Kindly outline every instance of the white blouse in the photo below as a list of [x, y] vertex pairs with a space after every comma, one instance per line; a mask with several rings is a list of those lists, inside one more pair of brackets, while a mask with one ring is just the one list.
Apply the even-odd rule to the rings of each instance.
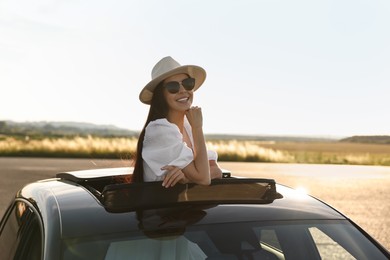
[[[192, 149], [188, 147], [186, 143], [183, 141], [183, 137], [178, 127], [164, 118], [165, 119], [158, 119], [149, 123], [145, 130], [145, 137], [144, 137], [142, 154], [144, 170], [144, 181], [148, 182], [153, 181], [161, 181], [166, 171], [161, 169], [163, 166], [170, 165], [178, 167], [182, 170], [184, 168], [194, 160], [194, 155]], [[192, 129], [186, 117], [184, 123], [184, 128], [188, 135], [193, 147], [193, 143]], [[209, 160], [217, 160], [217, 153], [214, 151], [208, 150], [208, 156]]]

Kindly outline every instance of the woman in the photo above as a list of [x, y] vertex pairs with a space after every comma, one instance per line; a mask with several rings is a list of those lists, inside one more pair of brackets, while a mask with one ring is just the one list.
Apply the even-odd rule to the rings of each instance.
[[203, 122], [201, 108], [192, 106], [193, 94], [204, 82], [206, 75], [205, 70], [198, 66], [190, 65], [182, 66], [171, 57], [165, 57], [156, 64], [152, 71], [152, 79], [142, 90], [140, 94], [140, 101], [150, 106], [147, 120], [138, 140], [137, 153], [133, 176], [133, 182], [154, 181], [162, 181], [162, 185], [167, 188], [179, 183], [193, 183], [209, 185], [212, 178], [222, 178], [222, 172], [217, 163], [217, 154], [212, 151], [207, 151], [203, 131]]

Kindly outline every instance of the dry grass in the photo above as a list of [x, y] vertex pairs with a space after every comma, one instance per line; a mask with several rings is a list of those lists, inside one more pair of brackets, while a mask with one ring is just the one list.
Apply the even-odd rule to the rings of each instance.
[[[299, 163], [334, 164], [384, 165], [389, 167], [390, 163], [390, 145], [385, 145], [346, 143], [332, 142], [327, 143], [303, 142], [270, 142], [229, 140], [227, 141], [207, 141], [207, 147], [218, 152], [220, 161], [268, 162]], [[33, 156], [56, 157], [78, 157], [111, 158], [131, 158], [135, 154], [137, 142], [137, 138], [106, 138], [87, 136], [89, 137], [57, 138], [29, 139], [19, 139], [12, 137], [7, 137], [0, 139], [0, 156]]]
[[310, 152], [317, 152], [340, 153], [351, 153], [355, 154], [358, 153], [365, 154], [363, 153], [378, 154], [390, 154], [390, 145], [376, 144], [352, 143], [339, 142], [335, 141], [336, 142], [255, 142], [260, 146], [272, 149], [288, 151], [289, 152], [303, 152], [301, 151]]
[[331, 142], [324, 143], [308, 142], [298, 142], [294, 143], [290, 142], [285, 142], [281, 143], [273, 142], [263, 143], [259, 142], [258, 145], [270, 149], [281, 150], [287, 152], [293, 156], [296, 163], [310, 163], [333, 164], [348, 164], [371, 165], [379, 165], [390, 166], [390, 145], [376, 144], [365, 144], [353, 143]]
[[30, 156], [69, 157], [87, 157], [91, 156], [98, 157], [110, 157], [114, 154], [117, 159], [119, 154], [120, 156], [131, 154], [135, 151], [137, 143], [137, 139], [133, 138], [104, 138], [88, 136], [89, 137], [59, 138], [46, 138], [38, 140], [32, 140], [28, 139], [22, 140], [11, 137], [5, 138], [4, 140], [0, 140], [0, 154], [11, 156], [15, 156], [19, 155]]
[[293, 162], [294, 158], [289, 153], [279, 150], [266, 148], [262, 147], [255, 142], [249, 141], [240, 141], [233, 140], [229, 141], [207, 142], [207, 148], [213, 150], [218, 153], [220, 160], [225, 161], [235, 161], [258, 162]]

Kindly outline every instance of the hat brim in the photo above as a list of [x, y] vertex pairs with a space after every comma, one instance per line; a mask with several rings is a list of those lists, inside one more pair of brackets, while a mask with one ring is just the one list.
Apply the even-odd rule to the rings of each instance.
[[140, 101], [145, 104], [150, 105], [153, 95], [153, 93], [158, 84], [167, 78], [179, 74], [188, 74], [190, 77], [195, 78], [195, 85], [193, 91], [196, 91], [204, 82], [206, 78], [206, 71], [201, 67], [194, 65], [185, 65], [176, 68], [170, 71], [163, 74], [149, 82], [141, 91], [139, 97]]

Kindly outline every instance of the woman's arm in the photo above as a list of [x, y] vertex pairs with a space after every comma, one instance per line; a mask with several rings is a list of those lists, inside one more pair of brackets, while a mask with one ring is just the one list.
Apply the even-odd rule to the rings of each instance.
[[[210, 168], [208, 159], [206, 146], [203, 131], [203, 124], [202, 113], [201, 108], [197, 107], [193, 107], [187, 111], [186, 115], [192, 129], [193, 141], [194, 156], [194, 160], [182, 169], [182, 171], [189, 182], [205, 185], [209, 185], [211, 181], [210, 174]], [[176, 177], [169, 170], [163, 181], [163, 185], [167, 187], [169, 184], [178, 183], [173, 180]]]
[[194, 161], [182, 169], [187, 178], [192, 182], [205, 185], [209, 185], [211, 181], [210, 174], [210, 168], [207, 154], [207, 150], [204, 137], [203, 130], [203, 121], [201, 108], [197, 107], [193, 107], [187, 111], [186, 115], [192, 129], [194, 154]]
[[160, 169], [167, 171], [166, 175], [164, 177], [162, 185], [163, 186], [167, 188], [170, 187], [172, 187], [178, 183], [185, 184], [190, 182], [186, 177], [180, 168], [176, 166], [168, 165], [163, 167]]
[[[167, 188], [175, 185], [178, 183], [184, 184], [192, 182], [185, 176], [185, 175], [181, 169], [179, 167], [175, 166], [168, 165], [163, 167], [160, 169], [167, 171], [162, 185]], [[218, 164], [215, 160], [209, 160], [210, 174], [210, 178], [213, 179], [218, 179], [222, 178], [222, 171]]]

